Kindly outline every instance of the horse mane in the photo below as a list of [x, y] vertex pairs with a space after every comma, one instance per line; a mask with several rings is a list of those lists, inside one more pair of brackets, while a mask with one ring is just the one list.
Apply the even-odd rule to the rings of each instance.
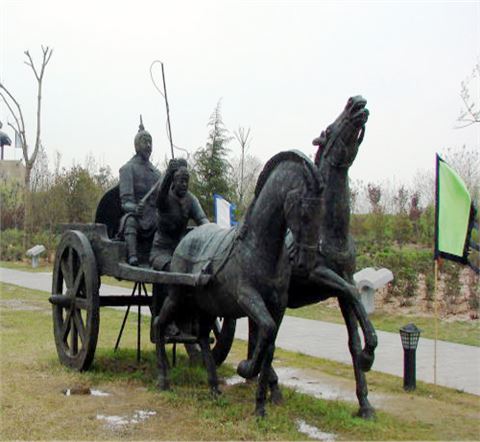
[[319, 179], [314, 165], [310, 159], [303, 153], [297, 150], [290, 150], [278, 153], [269, 160], [268, 160], [259, 176], [255, 189], [255, 200], [258, 196], [271, 173], [272, 173], [279, 164], [285, 161], [294, 161], [300, 163], [304, 163], [310, 171], [314, 181], [314, 185], [320, 186]]
[[318, 170], [310, 159], [303, 153], [297, 150], [290, 150], [278, 153], [269, 160], [268, 160], [258, 178], [255, 189], [254, 198], [250, 204], [245, 215], [244, 221], [240, 229], [239, 235], [239, 239], [243, 237], [247, 230], [251, 213], [258, 197], [271, 173], [275, 170], [277, 166], [285, 161], [293, 161], [305, 165], [307, 170], [310, 172], [308, 177], [310, 185], [314, 186], [319, 190], [323, 187], [322, 180], [318, 172]]

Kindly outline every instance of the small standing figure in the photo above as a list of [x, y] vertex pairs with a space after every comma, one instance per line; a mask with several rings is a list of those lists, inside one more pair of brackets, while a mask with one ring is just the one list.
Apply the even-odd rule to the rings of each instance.
[[188, 191], [189, 177], [190, 177], [186, 160], [182, 159], [175, 159], [170, 161], [159, 191], [157, 199], [158, 219], [158, 223], [157, 230], [155, 234], [150, 256], [150, 263], [154, 269], [168, 271], [174, 250], [187, 231], [187, 226], [190, 218], [198, 225], [204, 224], [209, 222], [198, 200], [193, 194]]
[[134, 142], [136, 153], [127, 163], [120, 168], [120, 180], [119, 184], [121, 205], [122, 209], [125, 214], [121, 222], [127, 247], [128, 257], [128, 264], [138, 267], [139, 263], [137, 252], [137, 238], [151, 242], [156, 228], [157, 218], [155, 204], [157, 193], [156, 185], [161, 178], [161, 174], [149, 160], [152, 150], [152, 137], [145, 129], [141, 118], [138, 132], [135, 137]]

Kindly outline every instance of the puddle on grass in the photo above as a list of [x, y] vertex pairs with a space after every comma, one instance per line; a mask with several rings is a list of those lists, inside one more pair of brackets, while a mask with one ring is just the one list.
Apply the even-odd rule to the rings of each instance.
[[99, 420], [105, 421], [106, 427], [110, 429], [117, 429], [124, 426], [129, 425], [136, 424], [140, 423], [157, 414], [155, 411], [143, 410], [136, 410], [132, 416], [110, 416], [98, 414], [96, 417], [98, 421]]
[[320, 431], [317, 427], [308, 424], [303, 420], [298, 419], [296, 423], [298, 431], [304, 434], [313, 439], [330, 442], [336, 440], [336, 436], [332, 433], [328, 433]]
[[319, 398], [329, 400], [333, 400], [356, 401], [355, 390], [350, 390], [344, 389], [340, 386], [334, 386], [321, 379], [308, 378], [299, 370], [287, 367], [279, 367], [276, 371], [281, 384], [295, 389], [299, 392], [304, 393]]
[[[306, 376], [302, 370], [288, 367], [279, 367], [274, 369], [278, 376], [280, 384], [292, 388], [301, 393], [307, 394], [319, 399], [332, 400], [340, 400], [352, 402], [357, 402], [355, 387], [353, 386], [342, 385], [342, 382], [333, 383], [331, 378], [327, 375], [314, 378]], [[226, 385], [233, 385], [245, 382], [240, 376], [236, 375], [225, 380]], [[374, 399], [378, 404], [383, 398], [380, 394], [370, 393], [369, 398]]]

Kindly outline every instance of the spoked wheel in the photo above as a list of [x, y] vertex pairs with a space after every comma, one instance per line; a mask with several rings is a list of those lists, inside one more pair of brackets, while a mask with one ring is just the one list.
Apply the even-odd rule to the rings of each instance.
[[53, 324], [56, 347], [60, 361], [65, 365], [80, 371], [87, 370], [92, 362], [96, 347], [99, 328], [99, 280], [94, 253], [88, 240], [84, 234], [79, 231], [70, 230], [64, 233], [56, 252], [52, 285], [52, 295], [50, 300], [52, 304]]

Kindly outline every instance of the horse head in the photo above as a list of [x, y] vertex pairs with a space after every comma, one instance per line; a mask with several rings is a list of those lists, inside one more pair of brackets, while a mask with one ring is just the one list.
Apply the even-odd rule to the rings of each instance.
[[349, 168], [357, 155], [358, 149], [363, 139], [365, 131], [365, 125], [368, 119], [369, 112], [366, 108], [367, 101], [361, 96], [350, 97], [342, 112], [333, 123], [328, 126], [326, 130], [313, 140], [313, 145], [319, 146], [314, 160], [317, 167], [325, 160], [334, 167]]
[[318, 244], [321, 219], [321, 196], [323, 189], [323, 184], [318, 172], [309, 160], [304, 160], [303, 164], [305, 180], [305, 186], [289, 192], [285, 200], [284, 207], [285, 219], [287, 226], [291, 231], [295, 240], [295, 248], [294, 265], [297, 273], [301, 275], [307, 275], [312, 269], [316, 261], [315, 258], [318, 248]]

